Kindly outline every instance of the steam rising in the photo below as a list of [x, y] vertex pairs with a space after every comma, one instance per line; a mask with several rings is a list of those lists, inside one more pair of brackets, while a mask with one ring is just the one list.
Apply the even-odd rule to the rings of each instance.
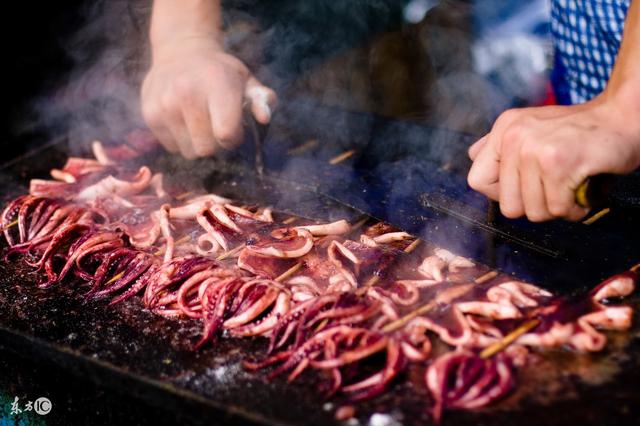
[[[469, 195], [464, 178], [469, 164], [465, 148], [489, 128], [499, 112], [513, 104], [513, 99], [534, 98], [541, 92], [540, 81], [546, 70], [544, 49], [537, 51], [533, 66], [518, 52], [521, 46], [539, 46], [535, 39], [518, 37], [517, 25], [505, 25], [497, 38], [489, 32], [476, 34], [474, 27], [494, 3], [482, 0], [474, 10], [467, 1], [413, 1], [406, 7], [391, 0], [336, 2], [330, 0], [261, 2], [245, 0], [224, 2], [227, 49], [242, 58], [260, 79], [277, 90], [282, 101], [267, 136], [266, 155], [267, 169], [291, 181], [307, 184], [384, 219], [399, 220], [408, 213], [399, 208], [427, 191], [439, 191], [485, 208], [475, 195]], [[150, 2], [118, 0], [86, 2], [86, 24], [67, 42], [68, 50], [76, 65], [57, 92], [43, 96], [36, 104], [37, 125], [54, 135], [68, 134], [72, 154], [85, 150], [91, 140], [119, 141], [132, 129], [144, 127], [139, 105], [139, 87], [149, 65], [148, 30]], [[308, 171], [321, 170], [317, 162], [354, 148], [362, 154], [321, 176]], [[290, 156], [285, 150], [313, 138], [320, 140], [319, 147], [302, 157]], [[497, 62], [516, 76], [505, 86], [494, 78]], [[473, 134], [464, 138], [456, 132], [427, 130], [422, 124]], [[251, 163], [250, 146], [233, 158]], [[295, 207], [299, 195], [290, 193], [285, 201]], [[526, 41], [514, 46], [495, 44], [513, 39]], [[368, 188], [372, 181], [383, 182], [382, 188]], [[525, 90], [521, 81], [533, 81]], [[391, 120], [381, 119], [378, 115], [390, 116]], [[362, 115], [348, 110], [365, 111]], [[459, 226], [459, 222], [442, 227]]]
[[70, 74], [62, 77], [60, 87], [52, 93], [47, 93], [37, 100], [34, 107], [36, 120], [28, 125], [48, 132], [53, 136], [67, 135], [72, 153], [86, 150], [90, 141], [97, 138], [107, 140], [121, 140], [124, 134], [143, 125], [139, 108], [139, 86], [145, 70], [148, 66], [148, 51], [146, 44], [149, 7], [145, 3], [121, 0], [85, 2], [83, 12], [85, 24], [63, 44], [73, 62], [73, 68]]
[[[511, 99], [535, 98], [542, 91], [537, 78], [545, 72], [544, 49], [535, 49], [542, 44], [518, 30], [518, 21], [500, 25], [492, 31], [476, 34], [475, 25], [498, 7], [491, 1], [480, 1], [474, 9], [466, 2], [452, 0], [397, 2], [389, 0], [337, 2], [320, 0], [306, 2], [278, 1], [266, 3], [249, 0], [223, 1], [227, 48], [247, 63], [257, 76], [277, 90], [282, 98], [302, 96], [350, 110], [360, 110], [427, 122], [431, 125], [478, 134], [486, 132], [498, 113], [509, 106]], [[83, 144], [94, 138], [118, 140], [130, 129], [144, 126], [139, 109], [139, 87], [149, 65], [148, 30], [151, 1], [102, 0], [85, 3], [85, 23], [65, 44], [75, 66], [56, 92], [43, 95], [36, 105], [37, 125], [45, 127], [53, 134], [68, 132], [72, 141]], [[351, 124], [316, 121], [316, 126], [333, 129], [330, 139], [343, 139]], [[500, 64], [512, 81], [496, 82], [492, 76], [496, 71], [495, 64]], [[526, 7], [541, 17], [540, 0]], [[535, 54], [533, 62], [521, 53], [522, 45]], [[508, 45], [509, 38], [523, 41]]]

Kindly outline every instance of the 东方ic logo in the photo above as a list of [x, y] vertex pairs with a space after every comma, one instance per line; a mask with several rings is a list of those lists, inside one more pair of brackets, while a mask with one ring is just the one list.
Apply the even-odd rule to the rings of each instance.
[[44, 415], [48, 414], [51, 410], [52, 408], [52, 404], [50, 400], [48, 398], [44, 397], [40, 397], [33, 404], [35, 412], [40, 415]]

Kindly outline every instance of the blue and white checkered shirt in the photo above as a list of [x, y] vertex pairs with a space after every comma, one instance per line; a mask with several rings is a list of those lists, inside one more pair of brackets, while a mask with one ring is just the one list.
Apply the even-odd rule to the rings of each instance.
[[558, 104], [571, 104], [582, 103], [591, 99], [604, 90], [611, 73], [621, 42], [624, 22], [631, 0], [551, 0], [551, 28], [555, 41], [555, 66], [552, 78]]

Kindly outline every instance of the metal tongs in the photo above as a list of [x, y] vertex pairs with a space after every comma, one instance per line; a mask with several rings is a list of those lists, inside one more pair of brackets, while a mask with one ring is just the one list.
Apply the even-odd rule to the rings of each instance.
[[263, 144], [269, 125], [263, 125], [257, 122], [251, 111], [251, 105], [249, 99], [243, 104], [245, 129], [249, 131], [254, 147], [254, 168], [258, 177], [262, 179], [264, 175]]

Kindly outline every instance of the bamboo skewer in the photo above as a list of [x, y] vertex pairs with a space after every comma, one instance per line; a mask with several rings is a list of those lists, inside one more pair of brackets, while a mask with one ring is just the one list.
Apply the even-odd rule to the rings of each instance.
[[[380, 281], [381, 277], [378, 275], [373, 275], [365, 284], [356, 291], [357, 296], [362, 296], [366, 293], [369, 288], [374, 286]], [[412, 252], [419, 245], [421, 241], [420, 239], [416, 239], [402, 251], [408, 254]]]
[[474, 282], [476, 284], [481, 284], [486, 282], [494, 278], [498, 275], [498, 271], [490, 271], [475, 279]]
[[521, 325], [505, 336], [497, 342], [489, 346], [482, 351], [479, 356], [484, 359], [489, 358], [502, 351], [518, 339], [522, 335], [533, 329], [539, 325], [541, 321], [538, 319], [531, 319]]
[[287, 151], [287, 155], [300, 155], [307, 151], [307, 150], [312, 148], [318, 145], [319, 141], [319, 140], [314, 138], [309, 140], [302, 144], [296, 147], [292, 148]]
[[421, 241], [419, 238], [417, 238], [409, 245], [403, 250], [406, 254], [413, 252], [418, 245], [420, 245]]
[[382, 328], [382, 331], [386, 333], [394, 331], [399, 329], [405, 325], [410, 321], [415, 318], [432, 310], [437, 304], [434, 300], [433, 300], [404, 316], [388, 324]]
[[292, 216], [282, 221], [283, 224], [288, 225], [298, 220], [299, 219], [295, 216]]
[[[536, 327], [542, 322], [538, 319], [531, 319], [522, 324], [497, 342], [487, 347], [480, 353], [480, 357], [486, 359], [502, 351], [518, 339], [522, 335], [530, 331]], [[640, 263], [628, 269], [632, 272], [635, 272], [640, 269]]]
[[17, 225], [19, 221], [20, 220], [16, 219], [8, 224], [4, 227], [0, 228], [0, 232], [4, 232], [4, 231], [9, 229]]
[[[541, 323], [540, 319], [534, 318], [536, 319], [531, 319], [522, 324], [497, 342], [489, 346], [482, 351], [479, 356], [484, 359], [486, 359], [497, 354], [505, 349], [519, 338], [519, 337], [537, 327]], [[634, 273], [640, 270], [640, 262], [628, 270]]]
[[174, 197], [176, 200], [181, 201], [185, 199], [194, 194], [193, 191], [188, 191]]
[[370, 218], [367, 216], [366, 216], [361, 219], [353, 224], [350, 228], [349, 233], [353, 232], [361, 228]]
[[[391, 332], [399, 329], [413, 319], [430, 311], [437, 306], [437, 302], [434, 300], [431, 301], [419, 307], [415, 310], [396, 320], [388, 324], [382, 328], [382, 332]], [[474, 280], [474, 284], [480, 284], [492, 279], [499, 274], [495, 271], [489, 271], [489, 272]], [[456, 296], [461, 297], [475, 287], [471, 286], [463, 293]]]
[[369, 288], [375, 285], [380, 281], [381, 277], [380, 275], [374, 275], [358, 290], [365, 290], [365, 291]]
[[124, 274], [124, 272], [120, 272], [114, 276], [108, 281], [104, 284], [107, 285], [108, 285], [116, 281], [121, 278]]
[[373, 275], [368, 281], [364, 283], [364, 285], [356, 290], [356, 295], [360, 296], [364, 296], [368, 290], [370, 288], [374, 286], [380, 281], [381, 277], [378, 275]]
[[316, 333], [322, 330], [328, 324], [329, 320], [329, 318], [325, 318], [324, 320], [320, 322], [318, 326], [316, 327], [315, 331]]
[[610, 208], [606, 208], [602, 210], [600, 210], [600, 211], [589, 218], [583, 221], [582, 223], [586, 225], [590, 225], [594, 223], [606, 215], [610, 212]]
[[247, 245], [243, 244], [242, 244], [238, 246], [226, 252], [225, 252], [216, 258], [216, 260], [221, 261], [226, 259], [229, 257], [234, 255], [242, 250]]
[[276, 278], [275, 277], [274, 281], [279, 282], [281, 282], [289, 278], [293, 275], [301, 268], [303, 264], [302, 262], [298, 262], [293, 266]]
[[346, 151], [339, 155], [330, 159], [329, 162], [330, 165], [336, 165], [354, 155], [356, 151], [352, 149], [353, 150], [350, 150]]

